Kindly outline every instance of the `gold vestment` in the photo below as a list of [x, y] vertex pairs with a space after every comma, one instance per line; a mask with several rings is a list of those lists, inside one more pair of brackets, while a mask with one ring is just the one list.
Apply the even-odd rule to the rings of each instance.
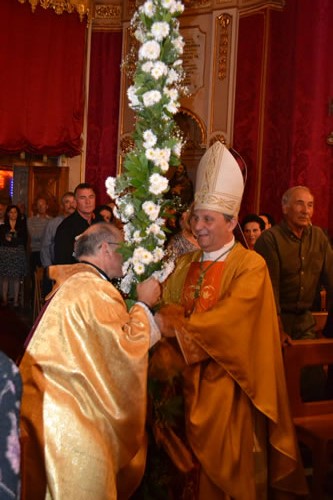
[[54, 268], [57, 278], [56, 291], [37, 326], [20, 364], [20, 370], [23, 382], [23, 394], [21, 414], [22, 458], [22, 498], [28, 500], [47, 498], [62, 500], [104, 500], [128, 497], [141, 480], [145, 461], [145, 449], [146, 385], [150, 330], [148, 318], [142, 306], [134, 305], [129, 313], [120, 294], [93, 266], [82, 263], [68, 266], [58, 266]]
[[[201, 466], [200, 487], [198, 497], [203, 500], [231, 498], [238, 500], [249, 500], [264, 498], [274, 490], [274, 498], [279, 498], [279, 492], [306, 494], [307, 490], [290, 412], [286, 387], [275, 303], [268, 271], [265, 262], [256, 252], [246, 250], [238, 243], [231, 251], [224, 264], [217, 301], [211, 308], [203, 312], [196, 308], [189, 318], [179, 316], [176, 309], [166, 308], [169, 325], [174, 321], [174, 329], [187, 365], [183, 372], [186, 413], [186, 430], [189, 443]], [[166, 283], [163, 298], [165, 304], [182, 304], [183, 290], [192, 261], [198, 261], [203, 253], [199, 251], [181, 256], [175, 270]], [[258, 485], [261, 481], [264, 485], [263, 496], [258, 494]], [[264, 483], [266, 471], [268, 486]], [[264, 477], [258, 477], [258, 470]], [[259, 461], [262, 467], [255, 464]]]

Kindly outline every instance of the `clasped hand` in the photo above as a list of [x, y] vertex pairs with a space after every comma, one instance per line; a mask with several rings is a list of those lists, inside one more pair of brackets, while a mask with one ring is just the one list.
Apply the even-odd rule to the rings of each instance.
[[168, 337], [174, 337], [177, 328], [180, 328], [184, 320], [184, 309], [182, 306], [175, 304], [170, 304], [162, 307], [155, 315], [155, 320], [163, 336]]

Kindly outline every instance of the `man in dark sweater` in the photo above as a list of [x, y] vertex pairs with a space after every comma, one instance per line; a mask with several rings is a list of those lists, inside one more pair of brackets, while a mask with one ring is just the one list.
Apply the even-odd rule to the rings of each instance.
[[[311, 221], [313, 213], [314, 201], [313, 195], [307, 187], [297, 186], [289, 189], [282, 197], [282, 209], [284, 220], [270, 229], [263, 232], [256, 242], [254, 249], [263, 256], [266, 261], [270, 274], [279, 318], [281, 338], [284, 344], [290, 340], [309, 339], [316, 337], [315, 328], [316, 323], [311, 311], [319, 285], [323, 285], [327, 291], [328, 307], [332, 309], [333, 287], [333, 250], [327, 237], [321, 228], [313, 225]], [[321, 398], [320, 389], [322, 375], [317, 367], [313, 367], [310, 376], [301, 378], [304, 382], [302, 391], [303, 399], [310, 400]], [[308, 366], [306, 370], [310, 372]]]
[[80, 183], [75, 189], [74, 194], [77, 206], [75, 212], [71, 215], [64, 219], [57, 229], [55, 237], [54, 251], [55, 257], [55, 264], [71, 264], [77, 261], [73, 256], [75, 238], [89, 227], [91, 223], [96, 202], [96, 196], [93, 187], [87, 183]]

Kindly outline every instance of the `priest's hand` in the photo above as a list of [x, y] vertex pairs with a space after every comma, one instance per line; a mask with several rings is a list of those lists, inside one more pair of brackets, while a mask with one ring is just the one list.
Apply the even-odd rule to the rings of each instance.
[[138, 301], [145, 303], [149, 308], [153, 308], [159, 301], [161, 297], [161, 286], [159, 282], [154, 278], [150, 278], [142, 282], [137, 285], [137, 293]]
[[157, 324], [163, 336], [168, 337], [174, 337], [176, 329], [181, 327], [184, 321], [184, 309], [182, 306], [175, 304], [170, 304], [163, 307], [156, 313], [154, 317]]

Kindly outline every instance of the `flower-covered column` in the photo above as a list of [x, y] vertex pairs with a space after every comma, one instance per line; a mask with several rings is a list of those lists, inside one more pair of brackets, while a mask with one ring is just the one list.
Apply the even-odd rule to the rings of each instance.
[[134, 149], [125, 157], [123, 174], [115, 178], [109, 177], [106, 181], [107, 194], [116, 202], [116, 214], [124, 224], [124, 237], [125, 241], [120, 250], [124, 257], [123, 273], [124, 277], [121, 282], [121, 290], [134, 300], [136, 284], [152, 274], [162, 282], [172, 270], [173, 263], [165, 261], [164, 243], [166, 239], [165, 230], [166, 210], [171, 201], [163, 198], [169, 187], [166, 174], [170, 166], [179, 165], [182, 145], [181, 134], [172, 116], [178, 111], [180, 94], [185, 91], [182, 82], [184, 77], [181, 57], [184, 45], [183, 39], [179, 32], [178, 16], [182, 13], [184, 8], [182, 2], [177, 0], [147, 0], [138, 9], [131, 22], [134, 34], [140, 45], [133, 84], [127, 90], [130, 106], [136, 113], [135, 129], [133, 133]]

